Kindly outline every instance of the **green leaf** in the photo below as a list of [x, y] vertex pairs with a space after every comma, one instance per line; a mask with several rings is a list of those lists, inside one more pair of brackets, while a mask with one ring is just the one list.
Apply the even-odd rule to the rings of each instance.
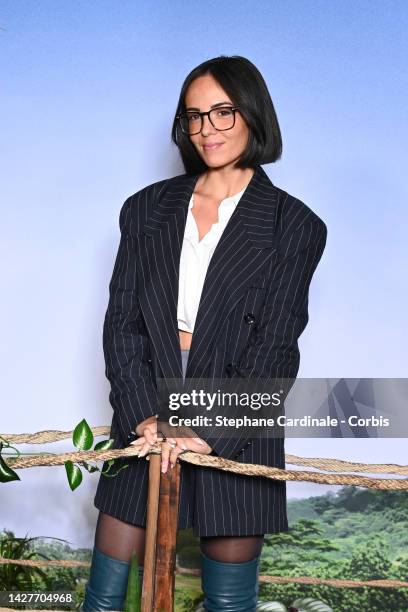
[[72, 491], [80, 485], [82, 481], [82, 473], [79, 467], [75, 465], [72, 461], [69, 460], [64, 462], [69, 484]]
[[92, 446], [94, 439], [93, 433], [86, 420], [84, 418], [74, 429], [72, 438], [75, 446], [81, 450], [89, 450]]
[[106, 476], [110, 475], [109, 472], [116, 461], [117, 460], [113, 458], [104, 462], [104, 466], [106, 462], [107, 466], [108, 465], [107, 469], [105, 471], [101, 470], [101, 474], [108, 475]]
[[16, 472], [10, 468], [4, 460], [2, 456], [0, 454], [0, 482], [7, 482], [15, 480], [20, 480], [20, 479]]
[[112, 466], [116, 461], [116, 459], [107, 460], [108, 466], [107, 470], [103, 471], [102, 469], [101, 473], [107, 477], [114, 477], [123, 469], [125, 469], [129, 467], [129, 464], [122, 465], [117, 471], [115, 474], [110, 474], [109, 472]]
[[141, 590], [138, 561], [135, 551], [133, 549], [130, 565], [128, 580], [126, 597], [124, 605], [124, 612], [141, 612]]
[[114, 439], [107, 439], [99, 442], [95, 445], [93, 450], [108, 450], [112, 448], [114, 443]]
[[99, 471], [99, 469], [97, 466], [93, 466], [88, 463], [84, 461], [80, 462], [79, 462], [88, 472], [92, 473], [96, 471]]

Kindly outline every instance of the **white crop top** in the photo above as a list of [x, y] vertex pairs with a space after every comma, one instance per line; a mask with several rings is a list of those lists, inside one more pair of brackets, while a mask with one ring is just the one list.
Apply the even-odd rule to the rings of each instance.
[[218, 222], [214, 223], [206, 235], [199, 242], [199, 234], [197, 225], [191, 210], [193, 206], [193, 193], [190, 200], [180, 260], [179, 281], [179, 290], [177, 316], [179, 329], [193, 333], [197, 313], [205, 278], [209, 263], [220, 238], [246, 187], [238, 193], [222, 200], [218, 208]]

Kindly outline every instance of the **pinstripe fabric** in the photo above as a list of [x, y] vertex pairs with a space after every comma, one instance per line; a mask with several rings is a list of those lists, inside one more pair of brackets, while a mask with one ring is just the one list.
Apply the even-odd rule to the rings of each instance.
[[[189, 378], [207, 378], [238, 377], [295, 379], [299, 368], [298, 339], [308, 322], [308, 296], [311, 279], [326, 245], [327, 226], [307, 205], [273, 184], [261, 166], [257, 167], [220, 239], [209, 265], [202, 292], [185, 374]], [[180, 378], [184, 375], [177, 324], [178, 267], [189, 201], [199, 176], [181, 175], [147, 186], [126, 200], [120, 212], [121, 239], [109, 288], [110, 296], [104, 324], [103, 341], [107, 376], [111, 383], [110, 402], [114, 410], [111, 431], [115, 449], [127, 446], [126, 436], [140, 421], [157, 412], [155, 379], [162, 378]], [[286, 511], [286, 483], [181, 464], [179, 529], [193, 526], [195, 535], [249, 535], [288, 530]], [[100, 477], [94, 503], [101, 510], [133, 524], [145, 525], [148, 463], [143, 459], [127, 458], [128, 467], [113, 478]], [[284, 439], [251, 439], [244, 430], [241, 439], [208, 438], [216, 454], [237, 461], [284, 467]], [[247, 324], [249, 312], [257, 325]]]

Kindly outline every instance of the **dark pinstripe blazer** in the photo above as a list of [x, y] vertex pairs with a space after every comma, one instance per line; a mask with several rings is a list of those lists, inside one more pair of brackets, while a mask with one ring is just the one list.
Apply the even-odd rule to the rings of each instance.
[[[304, 203], [273, 184], [261, 166], [257, 166], [254, 174], [229, 221], [210, 261], [201, 296], [185, 377], [221, 378], [225, 377], [296, 378], [299, 366], [298, 339], [308, 321], [308, 296], [311, 279], [325, 247], [327, 232], [326, 224]], [[114, 410], [111, 433], [117, 447], [126, 446], [131, 432], [138, 423], [157, 412], [155, 381], [159, 378], [183, 378], [177, 319], [178, 270], [189, 201], [199, 176], [183, 174], [145, 187], [127, 199], [120, 212], [121, 239], [109, 288], [110, 296], [104, 324], [103, 341], [107, 377], [111, 383], [110, 402]], [[287, 530], [285, 482], [238, 476], [212, 469], [192, 467], [184, 464], [182, 468], [182, 491], [179, 527], [193, 525], [198, 535], [237, 535]], [[242, 438], [210, 439], [215, 455], [240, 461], [285, 467], [283, 439], [250, 439], [244, 432]], [[101, 476], [95, 500], [96, 506], [134, 524], [144, 524], [145, 494], [138, 494], [138, 509], [132, 506], [137, 495], [129, 490], [131, 476], [125, 470], [109, 481]], [[144, 465], [142, 490], [146, 483], [146, 461], [136, 459], [134, 463]], [[122, 487], [120, 502], [113, 500], [115, 488]]]

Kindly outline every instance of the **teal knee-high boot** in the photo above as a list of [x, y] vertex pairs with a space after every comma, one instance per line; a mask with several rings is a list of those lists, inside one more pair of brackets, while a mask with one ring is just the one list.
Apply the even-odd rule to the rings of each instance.
[[[85, 591], [85, 598], [79, 609], [82, 612], [91, 612], [103, 610], [118, 611], [123, 610], [126, 595], [130, 563], [116, 559], [107, 555], [94, 546], [89, 579]], [[141, 583], [143, 579], [143, 567], [139, 565], [139, 572]]]
[[247, 562], [239, 563], [225, 563], [212, 560], [201, 552], [202, 570], [201, 579], [202, 589], [205, 596], [204, 601], [204, 609], [208, 612], [255, 612], [258, 599], [258, 583], [260, 555]]

